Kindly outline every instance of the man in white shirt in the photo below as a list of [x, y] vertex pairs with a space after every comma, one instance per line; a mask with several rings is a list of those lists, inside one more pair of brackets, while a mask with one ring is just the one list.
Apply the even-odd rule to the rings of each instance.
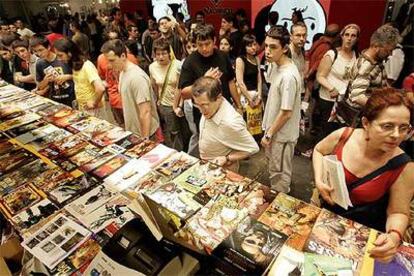
[[401, 72], [404, 64], [405, 56], [403, 49], [403, 47], [401, 44], [397, 44], [396, 48], [392, 51], [392, 53], [384, 63], [384, 67], [387, 77], [387, 81], [390, 86], [392, 86], [397, 79], [398, 79]]
[[268, 98], [265, 109], [262, 127], [265, 133], [261, 143], [265, 148], [266, 157], [268, 161], [268, 166], [271, 188], [273, 190], [286, 193], [290, 193], [290, 188], [292, 172], [292, 165], [294, 150], [299, 134], [299, 128], [301, 101], [302, 82], [300, 74], [296, 66], [288, 56], [290, 35], [286, 28], [282, 26], [277, 26], [270, 29], [266, 35], [265, 44], [265, 50], [266, 60], [277, 63], [277, 71], [272, 78]]
[[[291, 58], [297, 67], [303, 81], [304, 83], [304, 78], [306, 67], [304, 52], [304, 46], [306, 42], [307, 36], [307, 27], [303, 22], [299, 22], [292, 25], [291, 30], [290, 42], [289, 46], [291, 54]], [[304, 91], [301, 92], [304, 93]]]
[[233, 171], [237, 172], [239, 168], [239, 161], [258, 152], [259, 148], [253, 137], [248, 131], [245, 122], [242, 117], [222, 95], [222, 90], [220, 81], [212, 77], [201, 77], [195, 81], [192, 87], [192, 94], [195, 105], [200, 109], [202, 116], [200, 123], [200, 128], [199, 149], [201, 159], [208, 160]]

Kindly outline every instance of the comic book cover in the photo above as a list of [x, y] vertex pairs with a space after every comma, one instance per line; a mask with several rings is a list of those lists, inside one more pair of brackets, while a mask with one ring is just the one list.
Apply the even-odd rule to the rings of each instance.
[[24, 184], [30, 181], [37, 176], [43, 172], [49, 169], [49, 166], [40, 159], [37, 159], [32, 162], [25, 164], [21, 167], [11, 172], [0, 177], [0, 191], [7, 192], [16, 187]]
[[119, 152], [114, 150], [109, 146], [100, 151], [98, 156], [94, 159], [79, 167], [80, 170], [84, 172], [89, 172], [95, 169], [105, 163], [119, 154]]
[[77, 110], [73, 110], [73, 112], [69, 115], [59, 119], [53, 122], [56, 125], [60, 127], [65, 128], [88, 117], [89, 116], [87, 113], [78, 111]]
[[17, 168], [23, 165], [31, 162], [38, 158], [32, 154], [24, 149], [20, 148], [22, 149], [17, 149], [4, 154], [0, 156], [0, 176], [12, 171]]
[[407, 276], [412, 276], [414, 271], [414, 245], [410, 244], [404, 242], [401, 246], [399, 246], [398, 250], [393, 260], [389, 263], [382, 263], [378, 261], [374, 261], [374, 276], [390, 275]]
[[51, 144], [46, 148], [39, 151], [39, 153], [51, 159], [64, 156], [69, 157], [79, 152], [85, 148], [89, 144], [83, 136], [79, 134], [75, 134], [58, 141]]
[[138, 144], [142, 142], [142, 138], [135, 134], [132, 134], [121, 140], [115, 143], [120, 146], [126, 150], [127, 150]]
[[155, 171], [162, 174], [168, 178], [170, 180], [174, 179], [176, 177], [182, 173], [189, 168], [198, 161], [198, 159], [187, 154], [183, 152], [177, 152], [164, 161], [159, 165], [155, 168]]
[[[64, 139], [68, 137], [72, 134], [71, 133], [63, 129], [58, 128], [53, 132], [45, 136], [38, 138], [28, 144], [31, 146], [39, 152], [55, 142], [57, 142]], [[53, 155], [52, 154], [51, 158], [55, 156]], [[45, 156], [49, 157], [46, 155], [45, 155]]]
[[60, 168], [59, 167], [55, 167], [47, 170], [41, 173], [37, 176], [33, 178], [30, 182], [38, 188], [46, 192], [49, 190], [45, 187], [52, 186], [56, 186], [54, 185], [49, 185], [53, 182], [59, 182], [65, 179], [69, 179], [69, 181], [73, 179], [73, 176], [64, 171]]
[[78, 130], [81, 134], [82, 132], [83, 136], [90, 140], [99, 135], [115, 127], [114, 126], [108, 122], [107, 121], [96, 118], [91, 120], [90, 121], [88, 117], [88, 125], [85, 125], [85, 120], [81, 121], [76, 124], [71, 125], [71, 129], [73, 129]]
[[196, 194], [195, 193], [194, 199], [203, 205], [207, 204], [210, 200], [212, 198], [220, 194], [230, 197], [235, 198], [239, 204], [244, 198], [249, 193], [252, 188], [254, 181], [240, 175], [231, 171], [225, 171], [225, 175], [218, 179], [214, 181], [203, 186], [201, 190]]
[[42, 196], [35, 190], [35, 188], [30, 185], [25, 184], [20, 186], [8, 193], [3, 195], [0, 201], [7, 212], [12, 216], [13, 216], [22, 211], [30, 207], [38, 202], [42, 200]]
[[67, 172], [71, 172], [77, 169], [78, 167], [77, 165], [73, 163], [65, 157], [59, 157], [57, 158], [51, 160], [51, 161], [58, 166]]
[[49, 191], [50, 199], [57, 203], [59, 206], [64, 206], [75, 199], [79, 197], [89, 189], [95, 186], [99, 183], [96, 179], [84, 175], [76, 178], [69, 182], [64, 182], [57, 186], [53, 189]]
[[199, 203], [192, 199], [192, 194], [178, 187], [176, 183], [172, 182], [167, 182], [151, 190], [146, 190], [145, 195], [158, 204], [179, 217], [184, 220], [191, 216], [201, 208], [201, 206]]
[[108, 189], [106, 185], [99, 185], [82, 196], [65, 206], [66, 210], [75, 217], [80, 217], [88, 214], [100, 207], [108, 201], [118, 193], [112, 191]]
[[18, 148], [18, 146], [9, 142], [9, 139], [4, 137], [0, 141], [0, 156], [1, 156], [7, 153], [12, 151], [16, 151]]
[[151, 171], [151, 168], [147, 166], [147, 164], [141, 160], [131, 159], [123, 166], [115, 172], [106, 178], [104, 182], [107, 183], [110, 188], [116, 191], [122, 191], [130, 187], [135, 186], [142, 177]]
[[133, 197], [137, 197], [137, 193], [150, 193], [155, 189], [169, 181], [164, 177], [164, 176], [153, 171], [150, 171], [150, 172], [140, 179], [134, 186], [130, 186], [127, 190], [128, 192], [132, 194]]
[[348, 260], [333, 257], [307, 253], [304, 253], [304, 275], [311, 275], [309, 276], [316, 275], [314, 276], [321, 275], [336, 275], [351, 276], [353, 275], [352, 270], [352, 263]]
[[282, 193], [279, 193], [271, 204], [259, 218], [259, 221], [269, 226], [274, 229], [283, 233], [289, 236], [287, 243], [287, 245], [301, 252], [316, 220], [320, 212], [320, 209], [314, 206]]
[[352, 268], [354, 275], [358, 275], [361, 268], [366, 246], [370, 232], [369, 228], [358, 223], [344, 218], [324, 209], [322, 209], [318, 218], [315, 223], [304, 249], [305, 252], [341, 258], [352, 261]]
[[61, 110], [67, 110], [69, 107], [63, 104], [54, 104], [44, 109], [40, 110], [37, 112], [40, 116], [45, 117], [47, 117], [52, 116], [52, 115], [57, 113]]
[[141, 139], [139, 143], [132, 147], [128, 150], [125, 153], [125, 155], [129, 156], [129, 157], [138, 159], [139, 158], [154, 148], [157, 144], [154, 142], [150, 140], [146, 139]]
[[77, 133], [89, 128], [93, 126], [101, 124], [103, 120], [100, 119], [92, 116], [90, 116], [73, 124], [67, 127], [67, 129], [73, 133]]
[[55, 213], [59, 208], [48, 199], [44, 199], [29, 208], [22, 211], [11, 218], [11, 221], [16, 229], [21, 233], [22, 233], [38, 223], [44, 219]]
[[213, 254], [218, 257], [241, 269], [244, 273], [256, 275], [262, 275], [271, 262], [280, 252], [283, 245], [287, 239], [286, 235], [275, 230], [247, 216], [225, 240], [214, 250]]
[[36, 96], [24, 98], [20, 100], [14, 102], [15, 105], [23, 110], [30, 110], [33, 108], [45, 103], [47, 101], [44, 97], [38, 96], [36, 94]]
[[0, 110], [0, 119], [2, 122], [5, 121], [10, 120], [23, 115], [25, 114], [25, 111], [15, 105], [6, 105], [8, 106], [1, 107]]
[[247, 209], [251, 218], [258, 219], [265, 210], [266, 210], [276, 197], [276, 193], [272, 192], [269, 186], [262, 184], [258, 182], [251, 183], [251, 189], [248, 193], [242, 200], [238, 207]]
[[122, 139], [131, 134], [131, 132], [127, 131], [120, 127], [115, 127], [102, 133], [98, 133], [97, 135], [93, 135], [91, 142], [98, 146], [103, 147], [114, 143]]
[[81, 166], [98, 157], [99, 155], [100, 149], [90, 144], [86, 146], [83, 151], [80, 152], [69, 158], [69, 160], [73, 163], [78, 166]]
[[49, 270], [50, 275], [61, 276], [73, 275], [74, 272], [82, 273], [90, 263], [95, 257], [101, 249], [100, 245], [93, 238], [89, 238], [80, 246], [68, 257], [58, 264], [56, 266], [53, 270]]
[[51, 123], [55, 124], [58, 121], [68, 116], [69, 116], [78, 111], [75, 110], [67, 106], [65, 107], [67, 108], [62, 108], [55, 111], [57, 112], [52, 112], [47, 115], [48, 116], [43, 117], [44, 120], [50, 123]]
[[100, 208], [96, 209], [92, 212], [86, 215], [81, 217], [80, 220], [88, 229], [94, 233], [98, 233], [111, 223], [115, 223], [121, 227], [126, 223], [134, 218], [135, 216], [127, 206], [130, 204], [130, 200], [125, 197], [120, 195], [114, 197], [107, 202]]
[[98, 167], [90, 173], [93, 175], [101, 179], [103, 179], [107, 177], [126, 164], [129, 160], [129, 158], [123, 155], [120, 154], [115, 156], [105, 163]]
[[149, 167], [153, 168], [155, 167], [172, 155], [176, 153], [177, 153], [177, 151], [162, 144], [160, 144], [156, 146], [151, 150], [144, 154], [139, 158], [141, 161], [146, 162]]
[[[265, 273], [264, 275], [275, 276], [296, 276], [309, 275], [304, 273], [304, 267], [305, 257], [303, 252], [296, 250], [285, 244], [282, 248], [279, 254], [271, 263], [268, 269], [268, 274]], [[332, 274], [340, 276], [342, 274]], [[315, 276], [322, 275], [320, 274], [315, 274]]]
[[37, 121], [17, 127], [8, 131], [6, 133], [12, 137], [16, 137], [32, 130], [34, 130], [38, 128], [40, 128], [48, 124], [48, 123], [42, 120], [39, 120]]
[[30, 253], [35, 256], [50, 269], [52, 269], [59, 263], [68, 256], [90, 237], [91, 233], [86, 229], [63, 214], [60, 214], [41, 228], [30, 237], [26, 239], [22, 242], [22, 246]]
[[218, 179], [222, 178], [225, 174], [223, 168], [215, 164], [205, 161], [200, 161], [184, 172], [173, 181], [178, 184], [178, 186], [194, 194], [198, 193], [202, 188], [204, 186], [209, 184]]
[[59, 129], [59, 128], [51, 124], [46, 125], [38, 128], [27, 132], [23, 134], [16, 137], [15, 139], [19, 142], [23, 144], [26, 144], [31, 142], [37, 139], [48, 135], [54, 132]]
[[6, 131], [29, 123], [40, 119], [41, 117], [35, 113], [25, 113], [24, 115], [4, 122], [0, 123], [0, 130], [2, 131]]
[[27, 91], [20, 91], [22, 92], [15, 93], [15, 94], [5, 98], [1, 98], [0, 101], [0, 108], [4, 107], [5, 106], [13, 105], [16, 102], [18, 102], [22, 100], [30, 98], [34, 98], [35, 96], [34, 94]]
[[239, 209], [238, 204], [234, 199], [221, 195], [214, 199], [210, 200], [207, 205], [202, 208], [194, 215], [190, 218], [185, 226], [176, 233], [176, 236], [190, 244], [196, 246], [198, 249], [203, 250], [209, 254], [235, 230], [240, 223], [248, 214], [247, 209]]
[[45, 101], [45, 102], [37, 106], [32, 108], [31, 111], [35, 113], [39, 114], [39, 112], [41, 112], [47, 109], [52, 107], [53, 106], [57, 105], [57, 103], [49, 101]]

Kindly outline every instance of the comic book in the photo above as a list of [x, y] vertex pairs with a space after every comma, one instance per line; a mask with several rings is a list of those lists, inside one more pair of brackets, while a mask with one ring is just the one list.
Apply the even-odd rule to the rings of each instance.
[[79, 152], [85, 148], [89, 144], [83, 136], [79, 134], [75, 134], [67, 137], [50, 145], [46, 148], [39, 151], [39, 153], [51, 159], [54, 159], [58, 157], [69, 157]]
[[[296, 276], [309, 275], [304, 273], [305, 254], [303, 252], [296, 250], [285, 244], [282, 248], [278, 256], [273, 261], [270, 265], [268, 269], [268, 274], [266, 275], [273, 276]], [[332, 274], [335, 275], [341, 276], [341, 274]], [[320, 274], [315, 274], [315, 276], [322, 275]]]
[[151, 168], [147, 166], [147, 164], [141, 160], [131, 159], [123, 166], [111, 175], [105, 179], [105, 183], [107, 183], [110, 188], [116, 191], [122, 191], [130, 187], [135, 186], [142, 177], [151, 171]]
[[80, 170], [84, 172], [89, 172], [95, 169], [116, 156], [120, 153], [116, 150], [111, 147], [112, 145], [100, 150], [99, 155], [90, 161], [83, 165], [79, 167]]
[[19, 117], [9, 120], [0, 123], [0, 131], [5, 131], [24, 125], [40, 119], [41, 117], [35, 113], [25, 113], [25, 114]]
[[242, 270], [244, 273], [256, 275], [262, 275], [271, 262], [279, 253], [283, 245], [287, 239], [286, 235], [275, 230], [247, 216], [225, 240], [214, 250], [213, 254]]
[[194, 199], [203, 205], [207, 204], [210, 199], [220, 194], [230, 197], [235, 198], [238, 203], [242, 202], [242, 201], [252, 189], [252, 185], [255, 181], [249, 179], [231, 171], [225, 171], [225, 175], [218, 179], [214, 181], [203, 186], [201, 190], [196, 194], [195, 193]]
[[52, 162], [67, 172], [71, 172], [78, 168], [78, 166], [69, 160], [65, 157], [58, 157], [56, 158], [51, 160]]
[[9, 139], [5, 137], [4, 137], [0, 139], [0, 156], [7, 153], [11, 151], [15, 151], [18, 147], [15, 145], [9, 142]]
[[153, 168], [155, 167], [172, 155], [172, 154], [177, 153], [177, 151], [162, 144], [156, 145], [153, 149], [142, 155], [139, 159], [144, 162], [146, 162], [149, 167]]
[[46, 136], [59, 129], [59, 128], [51, 124], [48, 124], [43, 126], [36, 129], [31, 130], [23, 134], [16, 137], [15, 139], [19, 142], [23, 144], [26, 144], [31, 142], [39, 138]]
[[75, 113], [79, 111], [77, 111], [67, 106], [64, 107], [66, 108], [61, 108], [57, 110], [54, 112], [49, 113], [48, 115], [43, 117], [44, 120], [50, 123], [56, 124], [55, 123], [58, 121]]
[[80, 152], [69, 158], [69, 160], [73, 163], [78, 166], [81, 166], [96, 158], [100, 155], [100, 149], [90, 144], [86, 146], [83, 151]]
[[141, 139], [138, 144], [135, 145], [125, 152], [125, 155], [129, 156], [129, 157], [138, 159], [139, 158], [154, 148], [157, 144], [154, 142], [150, 140], [146, 139]]
[[131, 148], [140, 143], [141, 143], [142, 139], [142, 138], [135, 134], [132, 134], [121, 140], [115, 143], [126, 150], [130, 149]]
[[96, 145], [102, 147], [112, 144], [126, 137], [132, 133], [129, 131], [127, 131], [120, 127], [115, 127], [111, 129], [110, 129], [105, 132], [97, 134], [98, 135], [93, 135], [91, 142]]
[[48, 100], [43, 97], [39, 96], [35, 96], [31, 97], [23, 98], [21, 99], [13, 102], [15, 106], [22, 109], [23, 110], [30, 110], [33, 108], [43, 104], [47, 102]]
[[54, 106], [58, 104], [55, 102], [49, 101], [45, 101], [45, 102], [39, 105], [32, 108], [31, 107], [31, 111], [38, 114], [49, 108], [52, 108], [50, 107]]
[[94, 233], [98, 233], [111, 223], [116, 223], [120, 227], [126, 223], [134, 218], [135, 216], [126, 205], [130, 205], [130, 200], [125, 197], [121, 195], [113, 197], [102, 206], [94, 211], [90, 213], [79, 218], [82, 223], [91, 231]]
[[37, 157], [33, 155], [33, 154], [26, 150], [21, 148], [20, 149], [16, 149], [8, 152], [0, 156], [0, 176], [12, 171], [23, 165], [31, 162], [38, 158]]
[[155, 168], [155, 171], [162, 174], [168, 178], [170, 180], [172, 180], [179, 175], [189, 168], [198, 161], [198, 159], [187, 154], [183, 152], [177, 152], [164, 161], [159, 165]]
[[355, 275], [359, 275], [359, 272], [362, 266], [362, 262], [370, 232], [369, 228], [358, 223], [344, 218], [324, 209], [322, 209], [318, 218], [315, 223], [311, 233], [305, 246], [303, 251], [307, 252], [341, 258], [352, 261], [352, 269]]
[[54, 204], [48, 199], [44, 199], [39, 202], [28, 208], [20, 212], [11, 218], [11, 222], [18, 231], [23, 234], [27, 230], [39, 223], [41, 221], [47, 218], [58, 210], [58, 207]]
[[61, 110], [68, 110], [69, 108], [69, 107], [63, 104], [54, 104], [44, 109], [37, 111], [37, 115], [38, 114], [43, 117], [47, 117], [52, 116], [52, 115], [57, 113]]
[[[85, 131], [85, 135], [87, 133], [92, 133], [95, 131], [93, 130], [99, 131], [100, 129], [104, 129], [110, 126], [111, 124], [104, 120], [94, 117], [91, 116], [86, 118], [67, 127], [68, 130], [74, 133]], [[87, 137], [91, 139], [91, 136]]]
[[164, 176], [153, 171], [150, 171], [149, 173], [144, 176], [134, 185], [127, 188], [127, 192], [133, 196], [131, 197], [136, 197], [138, 193], [149, 193], [160, 186], [160, 185], [164, 184], [169, 181], [164, 177]]
[[318, 216], [320, 212], [320, 209], [283, 193], [279, 193], [271, 204], [259, 218], [259, 221], [289, 236], [287, 243], [287, 245], [297, 250], [302, 251], [306, 241]]
[[93, 187], [100, 183], [92, 177], [87, 176], [83, 175], [76, 178], [69, 182], [65, 182], [60, 184], [59, 186], [55, 186], [55, 188], [49, 191], [50, 199], [59, 205], [64, 206], [75, 199], [79, 197], [88, 190]]
[[32, 162], [23, 165], [19, 168], [11, 172], [0, 177], [0, 191], [6, 192], [20, 185], [22, 185], [30, 181], [37, 176], [45, 171], [49, 169], [49, 166], [40, 159], [37, 159]]
[[403, 243], [399, 248], [393, 260], [388, 264], [377, 261], [374, 262], [374, 276], [390, 275], [407, 276], [412, 276], [414, 271], [414, 245], [406, 243]]
[[274, 200], [277, 194], [272, 192], [269, 186], [256, 182], [250, 184], [251, 188], [246, 196], [242, 200], [239, 204], [239, 207], [247, 209], [250, 217], [256, 219], [258, 219]]
[[200, 209], [202, 207], [199, 203], [192, 199], [193, 195], [178, 187], [176, 183], [172, 182], [165, 182], [165, 183], [151, 190], [147, 190], [144, 195], [148, 196], [153, 201], [184, 220], [187, 219]]
[[60, 168], [59, 167], [55, 167], [47, 170], [41, 173], [37, 176], [33, 178], [30, 182], [38, 188], [47, 192], [49, 190], [45, 187], [52, 186], [56, 186], [54, 185], [50, 185], [51, 182], [58, 182], [67, 179], [69, 179], [69, 181], [73, 179], [72, 175], [67, 173]]
[[22, 211], [30, 207], [38, 202], [44, 198], [38, 192], [33, 186], [26, 184], [20, 186], [8, 193], [3, 195], [0, 200], [1, 206], [5, 211], [7, 213], [11, 215], [6, 217], [13, 216]]
[[306, 253], [304, 255], [304, 275], [314, 276], [321, 275], [332, 275], [351, 276], [353, 275], [352, 268], [352, 264], [349, 260], [328, 256], [314, 254]]
[[64, 129], [60, 129], [58, 127], [55, 131], [45, 136], [38, 138], [28, 144], [31, 146], [36, 150], [40, 152], [40, 151], [44, 149], [48, 152], [48, 149], [46, 149], [49, 145], [64, 139], [68, 137], [72, 134]]
[[65, 209], [76, 218], [86, 215], [98, 209], [118, 193], [112, 191], [108, 189], [106, 185], [99, 185], [93, 189], [77, 199], [65, 206]]
[[175, 234], [177, 237], [197, 247], [198, 249], [203, 250], [209, 254], [235, 230], [240, 223], [248, 214], [247, 209], [239, 209], [237, 203], [234, 198], [231, 198], [221, 195], [216, 198], [211, 200], [194, 215], [190, 218], [185, 226]]
[[205, 161], [200, 161], [177, 177], [174, 181], [180, 187], [194, 194], [198, 193], [204, 186], [209, 184], [218, 179], [222, 178], [224, 175], [224, 171], [221, 167], [209, 162]]
[[0, 120], [1, 122], [13, 119], [20, 116], [24, 115], [26, 112], [22, 109], [18, 107], [15, 105], [8, 105], [0, 108]]
[[60, 214], [39, 230], [32, 236], [26, 239], [22, 242], [22, 246], [29, 252], [37, 258], [50, 269], [52, 269], [59, 263], [68, 256], [90, 237], [91, 233], [86, 229], [71, 219], [61, 214]]
[[96, 168], [95, 170], [91, 171], [91, 174], [101, 179], [103, 179], [107, 177], [126, 164], [129, 160], [129, 158], [121, 154], [118, 154], [105, 163]]
[[48, 124], [48, 123], [42, 120], [39, 120], [37, 121], [17, 127], [6, 132], [6, 133], [12, 137], [16, 137], [25, 133], [29, 131], [34, 130], [38, 128], [40, 128]]
[[54, 124], [60, 127], [65, 128], [88, 117], [89, 116], [87, 113], [78, 111], [77, 110], [73, 110], [73, 112], [69, 115], [59, 119], [53, 121]]

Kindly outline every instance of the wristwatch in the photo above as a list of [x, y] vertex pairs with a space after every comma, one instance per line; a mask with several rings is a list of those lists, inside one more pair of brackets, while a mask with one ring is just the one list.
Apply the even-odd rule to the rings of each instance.
[[272, 136], [270, 136], [267, 132], [264, 136], [265, 139], [267, 140], [271, 140]]

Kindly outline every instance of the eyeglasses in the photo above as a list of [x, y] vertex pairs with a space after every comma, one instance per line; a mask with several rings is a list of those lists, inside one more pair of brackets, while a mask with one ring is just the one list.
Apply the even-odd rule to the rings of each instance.
[[404, 135], [408, 133], [412, 130], [412, 126], [409, 124], [395, 125], [391, 123], [381, 123], [383, 124], [378, 123], [377, 125], [379, 126], [381, 130], [389, 134], [395, 131], [396, 128], [398, 128], [399, 135], [400, 134], [404, 134]]

